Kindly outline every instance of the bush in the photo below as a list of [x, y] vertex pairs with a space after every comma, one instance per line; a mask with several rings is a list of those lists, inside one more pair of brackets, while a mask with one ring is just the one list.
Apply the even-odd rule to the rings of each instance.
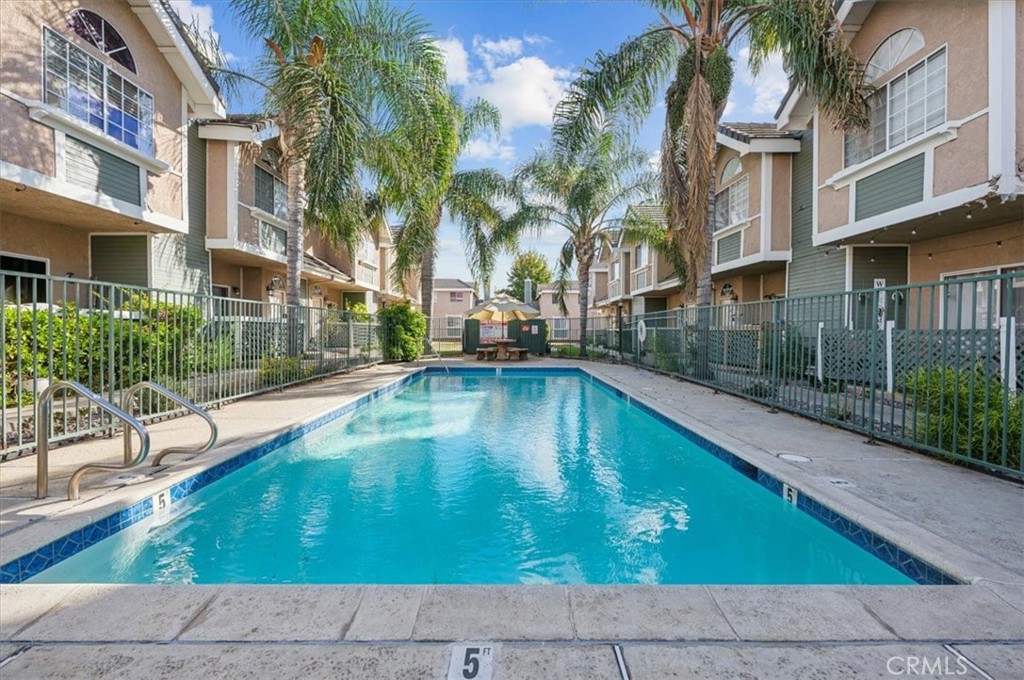
[[[1019, 395], [1009, 395], [999, 377], [987, 371], [979, 364], [973, 368], [960, 370], [953, 367], [927, 369], [922, 367], [905, 378], [905, 393], [914, 399], [918, 410], [913, 436], [917, 442], [981, 460], [987, 450], [989, 459], [1001, 464], [1002, 443], [1005, 435], [1007, 442], [1007, 467], [1019, 469], [1021, 457], [1022, 412], [1024, 408], [1024, 399]], [[1004, 428], [1004, 403], [1009, 410]]]
[[301, 357], [266, 357], [261, 360], [259, 374], [261, 384], [265, 386], [282, 385], [294, 382], [311, 377], [313, 373], [313, 368], [303, 368]]
[[427, 317], [407, 303], [387, 305], [378, 312], [379, 324], [377, 332], [382, 345], [384, 361], [415, 361], [421, 356], [427, 332]]
[[805, 378], [809, 367], [815, 363], [814, 350], [806, 345], [798, 329], [789, 326], [773, 324], [764, 324], [764, 341], [762, 357], [762, 372], [766, 374], [774, 374], [781, 378]]

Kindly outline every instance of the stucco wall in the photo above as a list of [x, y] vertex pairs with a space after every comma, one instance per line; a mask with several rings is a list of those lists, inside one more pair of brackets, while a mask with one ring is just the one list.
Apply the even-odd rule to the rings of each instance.
[[792, 154], [772, 154], [772, 223], [770, 243], [770, 249], [778, 251], [790, 249], [791, 180]]
[[70, 272], [77, 278], [89, 278], [89, 239], [87, 230], [81, 230], [12, 213], [0, 213], [0, 251], [49, 259], [49, 274], [62, 276]]
[[442, 318], [446, 316], [460, 316], [474, 304], [472, 291], [468, 290], [463, 291], [463, 300], [460, 302], [450, 302], [450, 293], [454, 291], [440, 290], [434, 288], [434, 300], [432, 306], [434, 318]]
[[218, 140], [207, 140], [207, 188], [206, 201], [207, 223], [207, 238], [227, 238], [228, 233], [227, 224], [228, 217], [226, 188], [227, 180], [228, 146], [226, 142]]
[[[1024, 263], [1024, 220], [984, 229], [974, 230], [912, 244], [909, 250], [909, 282], [914, 283], [938, 281], [943, 274], [975, 269]], [[1002, 246], [996, 246], [1001, 240]]]

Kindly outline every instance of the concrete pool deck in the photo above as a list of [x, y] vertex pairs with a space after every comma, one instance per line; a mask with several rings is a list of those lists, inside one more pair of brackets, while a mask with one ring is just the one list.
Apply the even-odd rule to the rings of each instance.
[[[0, 673], [5, 677], [167, 677], [195, 673], [229, 676], [258, 674], [276, 677], [446, 678], [454, 642], [468, 640], [497, 643], [494, 677], [662, 678], [667, 677], [892, 677], [940, 660], [947, 675], [1021, 679], [1024, 673], [1024, 486], [892, 447], [864, 444], [863, 437], [643, 370], [618, 365], [533, 359], [516, 367], [578, 366], [793, 486], [972, 585], [947, 586], [152, 586], [23, 584], [0, 586]], [[50, 499], [34, 500], [35, 459], [31, 456], [0, 464], [0, 562], [5, 562], [245, 450], [287, 428], [403, 377], [417, 365], [375, 367], [230, 404], [213, 413], [221, 428], [221, 445], [196, 459], [172, 458], [150, 478], [141, 467], [128, 481], [100, 473], [84, 478], [81, 501], [63, 500], [68, 476], [85, 461], [119, 459], [119, 441], [97, 438], [53, 451]], [[202, 422], [193, 416], [151, 425], [155, 449], [205, 440]], [[800, 464], [777, 457], [791, 452], [812, 459]]]

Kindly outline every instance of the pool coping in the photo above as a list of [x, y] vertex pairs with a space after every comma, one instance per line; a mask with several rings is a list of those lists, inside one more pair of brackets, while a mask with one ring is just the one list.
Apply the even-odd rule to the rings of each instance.
[[[0, 566], [0, 584], [22, 583], [48, 568], [110, 536], [151, 516], [157, 504], [170, 506], [210, 484], [284, 446], [294, 440], [401, 388], [422, 377], [452, 372], [462, 375], [498, 376], [505, 375], [560, 375], [581, 377], [641, 410], [771, 492], [789, 499], [799, 509], [914, 581], [919, 585], [952, 585], [969, 583], [977, 577], [948, 562], [946, 548], [934, 555], [920, 555], [921, 548], [906, 549], [901, 538], [851, 507], [844, 507], [836, 498], [791, 477], [783, 469], [766, 470], [765, 461], [756, 461], [740, 442], [717, 443], [720, 433], [701, 432], [700, 423], [684, 423], [635, 394], [585, 366], [533, 367], [457, 367], [428, 366], [414, 369], [402, 376], [254, 442], [229, 448], [219, 456], [211, 456], [201, 462], [199, 471], [168, 485], [169, 477], [140, 484], [146, 495], [134, 502], [123, 500], [115, 504], [112, 512], [93, 521], [88, 515], [71, 524], [66, 533], [24, 552]], [[31, 529], [30, 525], [4, 533], [0, 537]]]

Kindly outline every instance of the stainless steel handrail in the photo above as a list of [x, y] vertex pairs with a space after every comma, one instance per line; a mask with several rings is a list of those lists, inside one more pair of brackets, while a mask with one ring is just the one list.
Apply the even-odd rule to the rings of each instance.
[[424, 338], [426, 344], [426, 348], [431, 352], [433, 357], [437, 359], [445, 370], [447, 375], [449, 378], [451, 374], [449, 368], [445, 362], [440, 354], [434, 346], [430, 340], [429, 336]]
[[[40, 394], [36, 410], [37, 418], [36, 426], [37, 434], [37, 486], [36, 497], [41, 499], [47, 497], [49, 482], [48, 457], [49, 447], [49, 425], [51, 420], [53, 395], [60, 390], [69, 390], [83, 396], [104, 411], [123, 421], [124, 426], [124, 465], [95, 464], [87, 464], [79, 468], [73, 473], [68, 486], [68, 500], [75, 500], [79, 499], [79, 486], [82, 476], [91, 470], [107, 470], [114, 471], [128, 469], [138, 466], [147, 458], [150, 447], [150, 437], [144, 425], [138, 420], [123, 410], [97, 394], [79, 382], [66, 380], [53, 383]], [[131, 433], [133, 429], [139, 434], [141, 443], [138, 455], [133, 457], [131, 449]]]
[[217, 424], [207, 411], [195, 404], [158, 383], [147, 381], [142, 381], [127, 389], [122, 396], [122, 408], [130, 413], [132, 398], [143, 389], [149, 389], [178, 404], [187, 410], [200, 416], [209, 424], [211, 431], [208, 441], [202, 446], [198, 448], [180, 447], [171, 447], [160, 452], [155, 458], [152, 465], [159, 466], [164, 457], [173, 453], [202, 453], [210, 449], [216, 444], [219, 432]]

